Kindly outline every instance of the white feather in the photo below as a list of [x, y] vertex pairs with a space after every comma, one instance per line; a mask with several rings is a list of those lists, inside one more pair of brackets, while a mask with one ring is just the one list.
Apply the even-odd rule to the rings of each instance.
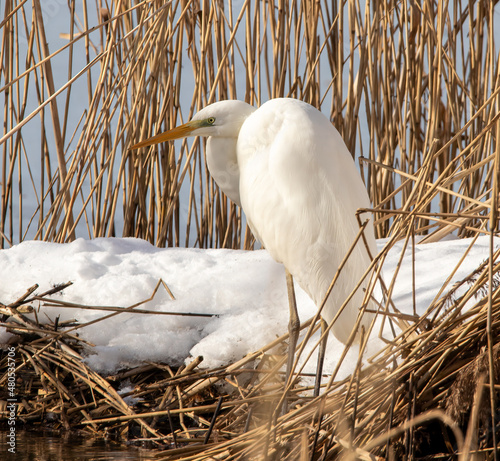
[[[324, 115], [309, 104], [293, 99], [272, 99], [257, 109], [241, 101], [221, 101], [208, 106], [196, 114], [191, 122], [133, 146], [137, 148], [172, 139], [188, 136], [208, 136], [206, 156], [208, 167], [214, 179], [226, 195], [243, 208], [250, 226], [256, 237], [277, 261], [282, 262], [298, 283], [311, 297], [317, 305], [321, 303], [330, 284], [359, 231], [356, 210], [370, 206], [368, 195], [351, 156], [338, 132]], [[362, 238], [356, 246], [334, 287], [322, 314], [326, 322], [331, 322], [370, 264], [370, 258]], [[366, 280], [348, 304], [332, 329], [337, 338], [346, 342], [356, 321], [364, 298]], [[371, 255], [375, 255], [376, 250], [373, 225], [366, 226], [365, 235]], [[372, 316], [365, 314], [363, 324], [368, 325]]]

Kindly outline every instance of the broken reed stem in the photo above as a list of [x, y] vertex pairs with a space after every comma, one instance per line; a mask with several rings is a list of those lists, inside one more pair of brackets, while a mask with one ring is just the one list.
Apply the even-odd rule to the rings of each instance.
[[[108, 306], [92, 306], [84, 305], [58, 300], [52, 300], [44, 303], [44, 307], [50, 307], [67, 308], [89, 310], [111, 311], [116, 313], [131, 312], [128, 308]], [[216, 317], [217, 314], [196, 313], [178, 312], [156, 311], [144, 309], [135, 309], [132, 312], [136, 314], [161, 315], [174, 316], [205, 317]]]

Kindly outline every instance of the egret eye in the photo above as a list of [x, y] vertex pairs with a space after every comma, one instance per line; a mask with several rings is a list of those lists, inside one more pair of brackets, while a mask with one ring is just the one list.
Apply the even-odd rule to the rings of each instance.
[[216, 119], [214, 118], [216, 117], [211, 117], [207, 119], [207, 123], [210, 125], [214, 125]]

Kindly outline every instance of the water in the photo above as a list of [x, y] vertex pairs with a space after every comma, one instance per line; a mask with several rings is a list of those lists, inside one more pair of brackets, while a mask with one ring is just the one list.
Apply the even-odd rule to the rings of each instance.
[[0, 460], [5, 461], [84, 461], [103, 461], [152, 460], [158, 452], [145, 450], [134, 447], [129, 447], [113, 442], [106, 442], [101, 439], [94, 439], [73, 435], [61, 435], [44, 432], [16, 431], [15, 438], [15, 453], [9, 452], [9, 448], [7, 436], [7, 430], [1, 429], [0, 434]]

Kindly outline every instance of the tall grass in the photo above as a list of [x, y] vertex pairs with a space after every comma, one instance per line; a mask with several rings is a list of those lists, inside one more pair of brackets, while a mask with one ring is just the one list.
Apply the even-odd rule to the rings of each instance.
[[[436, 240], [453, 231], [467, 236], [486, 228], [491, 207], [499, 97], [498, 46], [495, 42], [494, 25], [499, 20], [495, 2], [431, 1], [344, 2], [280, 1], [115, 1], [95, 6], [83, 1], [79, 11], [60, 2], [56, 13], [39, 1], [5, 0], [1, 28], [0, 97], [4, 104], [0, 147], [2, 164], [0, 238], [2, 247], [29, 238], [63, 242], [82, 236], [138, 236], [158, 245], [248, 248], [254, 243], [238, 208], [221, 193], [208, 175], [201, 140], [165, 145], [141, 154], [127, 150], [131, 144], [183, 122], [204, 105], [219, 99], [236, 98], [258, 105], [273, 97], [290, 96], [312, 103], [332, 119], [354, 156], [362, 156], [361, 168], [376, 211], [378, 237], [410, 227], [415, 232]], [[64, 46], [47, 43], [47, 27], [66, 35]]]

